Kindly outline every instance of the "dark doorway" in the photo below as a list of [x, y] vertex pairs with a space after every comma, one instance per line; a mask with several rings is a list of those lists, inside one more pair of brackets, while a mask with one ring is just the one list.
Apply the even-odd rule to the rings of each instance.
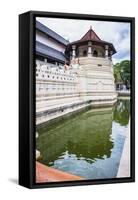
[[94, 49], [93, 56], [96, 57], [98, 56], [98, 52], [95, 50]]
[[84, 49], [83, 54], [84, 57], [87, 56], [87, 51], [85, 50]]

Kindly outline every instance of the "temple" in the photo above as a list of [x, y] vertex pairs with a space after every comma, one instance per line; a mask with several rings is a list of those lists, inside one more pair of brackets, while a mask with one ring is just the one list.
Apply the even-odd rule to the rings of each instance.
[[41, 22], [36, 21], [36, 64], [43, 64], [47, 63], [47, 67], [48, 65], [52, 66], [59, 65], [63, 66], [66, 61], [67, 63], [67, 59], [65, 55], [65, 51], [66, 47], [69, 42], [59, 35], [47, 27], [40, 23]]
[[112, 55], [116, 53], [116, 51], [114, 47], [111, 43], [101, 40], [98, 36], [92, 29], [92, 27], [91, 26], [89, 30], [80, 40], [76, 41], [75, 41], [67, 45], [67, 53], [70, 57], [72, 59], [76, 58], [89, 57], [89, 58], [94, 57], [103, 58], [107, 58], [111, 60], [112, 59]]
[[38, 125], [61, 116], [84, 109], [86, 107], [91, 106], [95, 107], [104, 106], [111, 106], [116, 102], [117, 96], [115, 89], [113, 71], [112, 55], [116, 53], [116, 51], [112, 43], [101, 40], [91, 27], [85, 35], [80, 39], [76, 41], [70, 43], [62, 37], [55, 32], [39, 22], [36, 22], [36, 124]]

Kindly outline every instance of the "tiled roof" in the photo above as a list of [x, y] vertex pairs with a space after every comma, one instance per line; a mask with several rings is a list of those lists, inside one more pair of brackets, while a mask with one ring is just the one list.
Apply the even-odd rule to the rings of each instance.
[[88, 32], [79, 40], [81, 41], [85, 41], [90, 40], [97, 41], [101, 41], [101, 40], [98, 36], [92, 29], [91, 27]]
[[36, 42], [36, 54], [45, 56], [46, 57], [52, 58], [56, 60], [63, 61], [61, 62], [66, 62], [66, 58], [64, 54], [63, 53], [56, 50], [52, 48], [37, 41]]
[[77, 46], [85, 44], [87, 41], [87, 44], [90, 40], [91, 42], [92, 40], [93, 44], [98, 45], [103, 45], [101, 46], [108, 45], [109, 45], [109, 47], [113, 52], [114, 55], [116, 52], [116, 50], [113, 44], [106, 41], [101, 40], [98, 36], [92, 29], [91, 27], [86, 34], [79, 40], [72, 42], [67, 45], [67, 49], [70, 49], [72, 45], [79, 45]]
[[36, 22], [36, 29], [37, 29], [42, 32], [46, 34], [57, 41], [66, 46], [69, 42], [66, 40], [61, 36], [46, 26], [37, 21]]

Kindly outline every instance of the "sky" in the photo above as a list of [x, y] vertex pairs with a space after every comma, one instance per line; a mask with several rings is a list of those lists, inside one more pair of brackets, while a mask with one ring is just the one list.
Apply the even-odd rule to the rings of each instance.
[[90, 29], [90, 25], [92, 28], [100, 38], [102, 40], [109, 42], [111, 42], [114, 46], [117, 52], [117, 53], [113, 55], [113, 62], [114, 64], [122, 61], [123, 60], [130, 60], [130, 23], [118, 22], [97, 21], [91, 20], [62, 19], [52, 18], [41, 17], [37, 17], [37, 19], [36, 20], [40, 22], [60, 35], [71, 42], [81, 39], [84, 34]]

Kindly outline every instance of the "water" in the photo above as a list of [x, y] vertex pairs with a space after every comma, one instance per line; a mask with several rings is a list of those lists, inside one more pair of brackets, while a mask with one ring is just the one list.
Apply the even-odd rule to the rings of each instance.
[[129, 128], [130, 106], [130, 101], [126, 99], [118, 99], [118, 100], [115, 106], [110, 108], [90, 109], [73, 116], [69, 117], [58, 122], [54, 122], [53, 124], [38, 129], [39, 135], [36, 144], [37, 144], [37, 148], [41, 153], [41, 158], [39, 161], [42, 163], [57, 169], [77, 175], [81, 176], [87, 179], [95, 179], [112, 178], [116, 177], [123, 148], [124, 143], [127, 132]]

